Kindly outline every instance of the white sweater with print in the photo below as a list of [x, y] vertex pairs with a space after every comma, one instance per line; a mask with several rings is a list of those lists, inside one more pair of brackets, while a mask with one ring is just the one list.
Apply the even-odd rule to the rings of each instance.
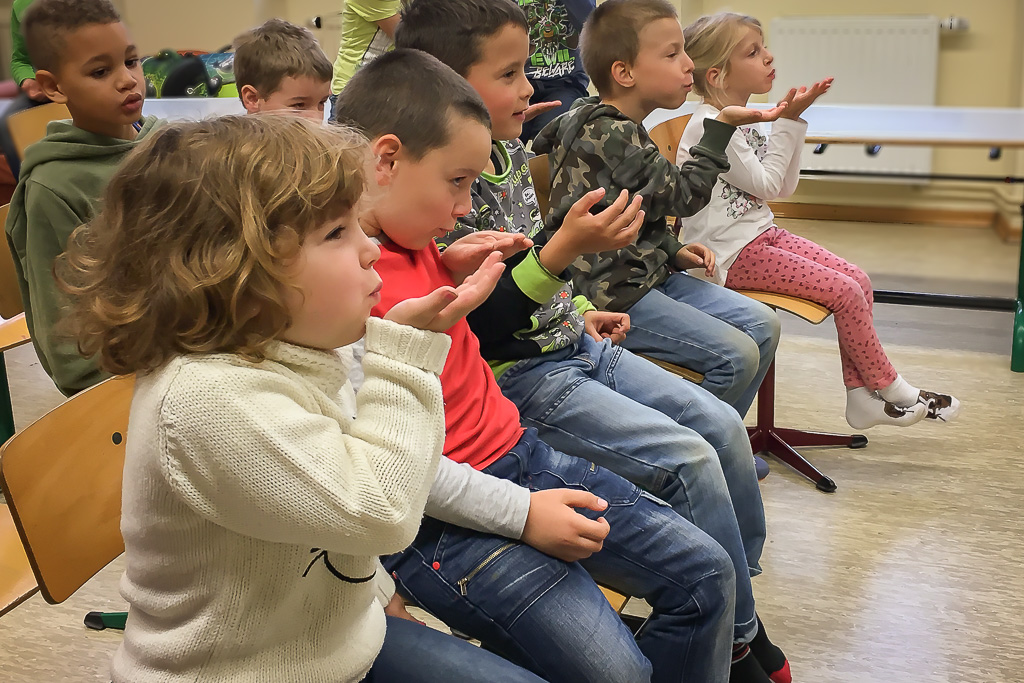
[[229, 354], [179, 356], [157, 371], [138, 378], [131, 409], [124, 476], [121, 526], [126, 546], [126, 566], [120, 590], [131, 605], [124, 640], [112, 664], [114, 682], [354, 682], [363, 679], [383, 643], [385, 628], [383, 606], [395, 589], [376, 556], [403, 550], [415, 537], [444, 442], [443, 402], [439, 378], [450, 343], [449, 337], [371, 318], [367, 323], [365, 373], [354, 420], [344, 408], [348, 366], [341, 355], [279, 343], [272, 344], [265, 362], [254, 364]]
[[[714, 281], [723, 285], [729, 269], [742, 249], [774, 224], [774, 216], [766, 202], [790, 196], [795, 190], [799, 179], [801, 149], [808, 125], [802, 120], [779, 119], [773, 123], [770, 137], [764, 133], [764, 126], [760, 124], [739, 127], [733, 135], [727, 150], [730, 169], [719, 176], [709, 205], [691, 217], [683, 218], [681, 240], [687, 243], [702, 242], [715, 253], [717, 266]], [[695, 111], [686, 127], [678, 145], [677, 164], [691, 159], [688, 152], [703, 136], [703, 119], [717, 117], [720, 110], [703, 102]]]

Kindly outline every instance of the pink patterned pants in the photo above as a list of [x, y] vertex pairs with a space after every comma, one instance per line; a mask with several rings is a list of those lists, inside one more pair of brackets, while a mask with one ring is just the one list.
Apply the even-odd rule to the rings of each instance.
[[869, 277], [857, 266], [849, 263], [813, 242], [773, 226], [745, 246], [728, 272], [726, 287], [733, 289], [748, 289], [778, 293], [807, 299], [824, 306], [833, 313], [837, 330], [845, 385], [849, 388], [865, 386], [873, 391], [883, 388], [895, 381], [897, 374], [884, 352], [873, 325], [873, 293]]

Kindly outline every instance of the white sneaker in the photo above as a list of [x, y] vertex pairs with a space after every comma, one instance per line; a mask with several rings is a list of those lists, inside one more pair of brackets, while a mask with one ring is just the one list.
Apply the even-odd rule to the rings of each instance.
[[961, 405], [959, 400], [952, 396], [921, 390], [919, 396], [918, 403], [927, 406], [927, 418], [943, 422], [950, 422], [956, 419], [960, 415]]
[[912, 406], [904, 408], [883, 400], [865, 387], [847, 390], [846, 420], [851, 427], [858, 430], [862, 430], [879, 425], [887, 425], [905, 427], [915, 424], [925, 418], [928, 414], [929, 404], [920, 402]]

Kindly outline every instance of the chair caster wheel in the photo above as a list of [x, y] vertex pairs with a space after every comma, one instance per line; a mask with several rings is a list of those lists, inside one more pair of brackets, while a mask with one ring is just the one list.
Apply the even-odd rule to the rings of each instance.
[[826, 476], [822, 476], [815, 484], [817, 489], [826, 493], [831, 493], [836, 492], [837, 486], [833, 480]]
[[868, 439], [866, 436], [858, 434], [859, 435], [853, 435], [849, 448], [854, 449], [858, 449], [866, 447], [868, 443]]

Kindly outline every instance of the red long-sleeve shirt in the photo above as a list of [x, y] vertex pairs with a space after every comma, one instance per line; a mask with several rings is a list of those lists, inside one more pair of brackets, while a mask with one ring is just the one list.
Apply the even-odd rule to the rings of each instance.
[[[443, 372], [440, 377], [445, 405], [446, 438], [443, 453], [456, 462], [467, 463], [478, 470], [482, 470], [508, 452], [521, 436], [520, 416], [515, 405], [502, 395], [490, 368], [481, 355], [479, 342], [463, 318], [446, 332], [453, 339]], [[373, 316], [382, 317], [396, 304], [406, 299], [424, 296], [439, 287], [454, 284], [449, 273], [440, 261], [440, 254], [434, 244], [422, 250], [412, 251], [387, 242], [381, 245], [381, 258], [374, 267], [383, 280], [381, 301], [372, 311]]]

